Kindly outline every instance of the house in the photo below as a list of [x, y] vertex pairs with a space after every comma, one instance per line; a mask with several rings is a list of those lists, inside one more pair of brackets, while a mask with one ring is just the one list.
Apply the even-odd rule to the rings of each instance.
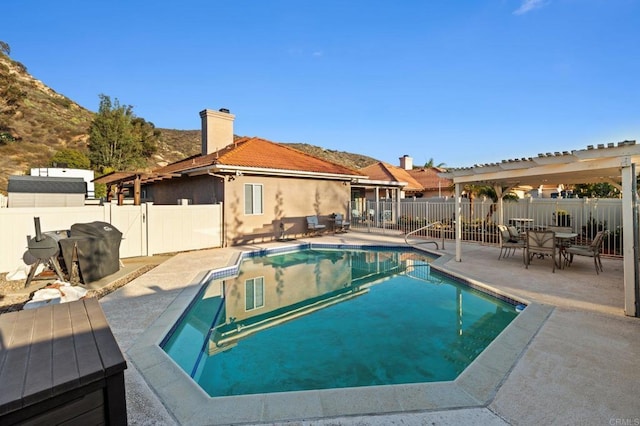
[[8, 183], [8, 196], [7, 206], [11, 208], [24, 207], [71, 207], [84, 206], [87, 189], [86, 183], [82, 177], [54, 177], [26, 176], [20, 175], [18, 176], [10, 176]]
[[[425, 188], [404, 169], [384, 162], [378, 162], [363, 168], [359, 171], [368, 176], [369, 180], [375, 182], [375, 185], [371, 185], [367, 188], [372, 194], [381, 189], [386, 189], [381, 186], [383, 182], [396, 182], [391, 185], [395, 188], [400, 188], [399, 198], [408, 198], [421, 194]], [[366, 198], [374, 199], [378, 197], [368, 197]]]
[[414, 196], [419, 197], [430, 198], [434, 197], [443, 198], [452, 197], [454, 194], [453, 187], [453, 183], [451, 179], [441, 177], [439, 174], [447, 171], [438, 167], [429, 167], [413, 168], [413, 160], [409, 155], [405, 155], [400, 158], [400, 167], [404, 170], [423, 187], [422, 192]]
[[[393, 220], [391, 213], [394, 209], [391, 205], [399, 203], [401, 199], [421, 192], [424, 188], [404, 170], [384, 162], [378, 162], [358, 170], [367, 177], [359, 178], [352, 183], [352, 215], [365, 219], [377, 221], [382, 220]], [[371, 202], [375, 202], [376, 209], [371, 209]]]
[[99, 178], [94, 181], [118, 186], [119, 202], [125, 188], [132, 190], [135, 201], [144, 199], [157, 204], [223, 204], [223, 223], [226, 245], [244, 244], [300, 236], [307, 232], [306, 216], [314, 215], [330, 229], [332, 213], [341, 213], [348, 217], [351, 210], [351, 182], [364, 177], [362, 173], [343, 166], [326, 161], [287, 146], [256, 137], [234, 137], [233, 126], [235, 116], [225, 109], [217, 111], [205, 110], [200, 112], [202, 127], [202, 153], [154, 170], [150, 173], [117, 172]]

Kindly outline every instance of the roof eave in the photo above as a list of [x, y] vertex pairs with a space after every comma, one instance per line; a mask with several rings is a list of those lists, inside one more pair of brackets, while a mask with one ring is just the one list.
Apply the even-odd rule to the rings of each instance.
[[184, 173], [188, 175], [195, 175], [207, 173], [226, 174], [232, 174], [243, 173], [259, 175], [264, 175], [288, 177], [294, 177], [317, 178], [336, 180], [347, 180], [349, 181], [363, 177], [359, 174], [347, 174], [333, 173], [280, 169], [263, 168], [242, 166], [226, 165], [216, 164], [218, 165], [203, 167], [186, 171]]

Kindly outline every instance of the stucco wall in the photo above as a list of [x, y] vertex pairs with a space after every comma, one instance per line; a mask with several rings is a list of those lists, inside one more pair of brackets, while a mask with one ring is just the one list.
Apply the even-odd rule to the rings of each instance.
[[[306, 233], [306, 216], [315, 215], [319, 217], [319, 222], [327, 225], [330, 230], [329, 216], [333, 213], [342, 213], [348, 217], [350, 201], [350, 185], [337, 181], [310, 179], [283, 178], [259, 176], [236, 176], [233, 181], [226, 183], [225, 210], [225, 228], [227, 232], [227, 244], [231, 245], [272, 240], [280, 236], [280, 226], [282, 222], [286, 238], [298, 237]], [[244, 184], [263, 184], [264, 212], [260, 215], [248, 215], [244, 213]]]
[[169, 179], [157, 182], [152, 185], [145, 186], [141, 189], [145, 192], [145, 199], [152, 202], [157, 205], [177, 205], [179, 199], [189, 199], [191, 204], [215, 204], [223, 200], [222, 187], [222, 179], [208, 175], [202, 175], [200, 176]]

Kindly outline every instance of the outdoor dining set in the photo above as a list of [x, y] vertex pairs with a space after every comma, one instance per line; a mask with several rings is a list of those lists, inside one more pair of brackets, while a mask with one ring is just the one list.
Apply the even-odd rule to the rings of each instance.
[[603, 241], [607, 231], [598, 231], [591, 241], [578, 243], [579, 234], [572, 231], [571, 227], [540, 227], [533, 229], [519, 229], [514, 225], [498, 225], [500, 241], [500, 249], [499, 259], [514, 254], [518, 248], [523, 250], [523, 261], [527, 269], [534, 258], [544, 259], [547, 255], [552, 258], [552, 273], [556, 268], [562, 269], [572, 264], [575, 255], [593, 258], [597, 275], [603, 270], [600, 255]]

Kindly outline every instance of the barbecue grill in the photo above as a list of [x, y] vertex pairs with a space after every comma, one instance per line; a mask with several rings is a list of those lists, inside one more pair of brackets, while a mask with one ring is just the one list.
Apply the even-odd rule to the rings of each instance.
[[100, 279], [118, 271], [120, 267], [119, 249], [122, 238], [122, 233], [112, 225], [105, 222], [96, 221], [88, 223], [79, 223], [71, 226], [68, 237], [59, 241], [60, 247], [64, 261], [70, 271], [69, 266], [77, 261], [81, 281], [86, 284]]
[[[24, 256], [25, 263], [31, 265], [25, 286], [28, 286], [35, 275], [36, 270], [41, 263], [54, 271], [60, 280], [65, 281], [64, 269], [66, 269], [69, 281], [78, 277], [84, 283], [93, 282], [118, 271], [120, 267], [119, 250], [122, 237], [122, 233], [109, 223], [96, 221], [97, 222], [73, 224], [69, 231], [63, 231], [41, 232], [39, 218], [34, 218], [36, 233], [36, 238], [28, 238], [28, 249]], [[64, 261], [61, 268], [60, 260]]]
[[25, 285], [26, 288], [33, 279], [37, 269], [40, 264], [47, 266], [54, 270], [60, 280], [64, 280], [64, 276], [57, 258], [60, 250], [58, 241], [55, 237], [56, 233], [41, 233], [40, 219], [35, 216], [34, 221], [36, 236], [32, 238], [28, 236], [28, 249], [23, 258], [27, 264], [30, 264], [31, 266]]

